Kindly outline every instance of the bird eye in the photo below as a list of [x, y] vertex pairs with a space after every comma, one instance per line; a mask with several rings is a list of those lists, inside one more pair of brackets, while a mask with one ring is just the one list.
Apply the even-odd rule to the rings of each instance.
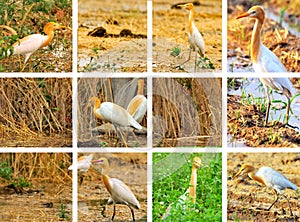
[[256, 11], [250, 11], [252, 12], [249, 14], [254, 15], [256, 14]]

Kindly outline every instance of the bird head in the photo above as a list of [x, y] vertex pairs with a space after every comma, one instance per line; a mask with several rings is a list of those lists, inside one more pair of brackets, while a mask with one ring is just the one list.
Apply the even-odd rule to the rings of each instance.
[[44, 27], [44, 32], [47, 33], [50, 31], [52, 31], [60, 29], [68, 29], [73, 30], [69, 27], [60, 25], [60, 24], [53, 22], [48, 22]]
[[237, 17], [237, 19], [244, 18], [242, 17], [247, 17], [260, 20], [263, 21], [265, 17], [265, 13], [262, 7], [260, 6], [254, 6], [250, 8], [247, 12], [242, 14]]
[[198, 169], [202, 166], [203, 166], [201, 159], [199, 157], [195, 157], [193, 160], [193, 167], [197, 168]]
[[181, 4], [177, 6], [183, 8], [189, 10], [195, 9], [194, 8], [194, 7], [193, 3], [188, 3], [184, 4]]
[[93, 165], [94, 164], [99, 165], [103, 165], [103, 167], [101, 167], [101, 171], [100, 169], [101, 174], [106, 172], [107, 171], [109, 167], [109, 163], [107, 159], [103, 157], [98, 159], [92, 160]]
[[240, 169], [234, 176], [235, 179], [237, 176], [246, 174], [254, 171], [254, 167], [250, 165], [244, 164], [243, 164]]
[[88, 111], [86, 110], [91, 106], [95, 106], [93, 107], [99, 108], [101, 104], [100, 100], [99, 98], [94, 96], [95, 97], [92, 97], [89, 99], [87, 104], [84, 110], [84, 111]]

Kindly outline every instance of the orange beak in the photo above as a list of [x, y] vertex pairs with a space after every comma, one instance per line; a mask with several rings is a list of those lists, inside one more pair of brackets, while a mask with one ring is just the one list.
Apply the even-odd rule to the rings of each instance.
[[245, 13], [244, 13], [238, 16], [236, 19], [240, 19], [241, 18], [250, 16], [250, 14], [251, 13], [247, 12]]

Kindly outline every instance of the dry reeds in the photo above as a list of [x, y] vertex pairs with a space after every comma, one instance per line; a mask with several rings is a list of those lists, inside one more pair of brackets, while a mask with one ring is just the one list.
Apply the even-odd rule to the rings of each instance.
[[[68, 173], [67, 167], [71, 165], [71, 154], [65, 153], [64, 154], [58, 153], [6, 153], [0, 155], [0, 162], [2, 163], [6, 162], [8, 165], [8, 167], [13, 169], [12, 178], [16, 179], [20, 177], [24, 178], [29, 182], [43, 182], [64, 184], [69, 183], [73, 179]], [[10, 181], [6, 181], [7, 184]]]
[[1, 108], [0, 113], [0, 137], [5, 138], [9, 138], [18, 136], [23, 137], [41, 135], [45, 135], [49, 136], [55, 134], [71, 134], [72, 126], [72, 83], [71, 79], [65, 78], [0, 78], [0, 104]]
[[222, 102], [221, 89], [221, 84], [219, 79], [200, 78], [198, 79], [186, 78], [179, 79], [163, 78], [159, 78], [153, 80], [153, 138], [155, 139], [159, 138], [163, 141], [158, 141], [156, 146], [221, 146], [222, 125], [221, 122]]
[[[116, 78], [81, 78], [78, 82], [78, 108], [77, 112], [78, 120], [78, 142], [84, 142], [96, 139], [92, 134], [92, 128], [93, 128], [104, 123], [105, 122], [101, 122], [97, 123], [98, 120], [95, 119], [92, 108], [89, 103], [89, 99], [94, 96], [100, 98], [101, 102], [113, 102], [117, 104], [126, 109], [130, 101], [137, 93], [137, 79], [123, 78], [114, 79]], [[147, 121], [145, 115], [144, 119], [141, 124], [145, 126]], [[144, 95], [146, 91], [146, 83], [145, 81], [144, 90]]]

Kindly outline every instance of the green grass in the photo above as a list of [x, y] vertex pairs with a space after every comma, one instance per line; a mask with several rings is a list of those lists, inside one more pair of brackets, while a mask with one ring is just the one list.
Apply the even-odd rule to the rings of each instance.
[[178, 202], [178, 198], [189, 188], [190, 177], [191, 175], [192, 161], [195, 156], [199, 156], [201, 158], [203, 165], [197, 172], [197, 193], [196, 204], [187, 203], [186, 208], [184, 210], [180, 204], [174, 204], [172, 208], [171, 214], [166, 221], [222, 221], [222, 158], [220, 153], [157, 153], [153, 153], [153, 221], [160, 221], [161, 217], [164, 213], [169, 204]]

